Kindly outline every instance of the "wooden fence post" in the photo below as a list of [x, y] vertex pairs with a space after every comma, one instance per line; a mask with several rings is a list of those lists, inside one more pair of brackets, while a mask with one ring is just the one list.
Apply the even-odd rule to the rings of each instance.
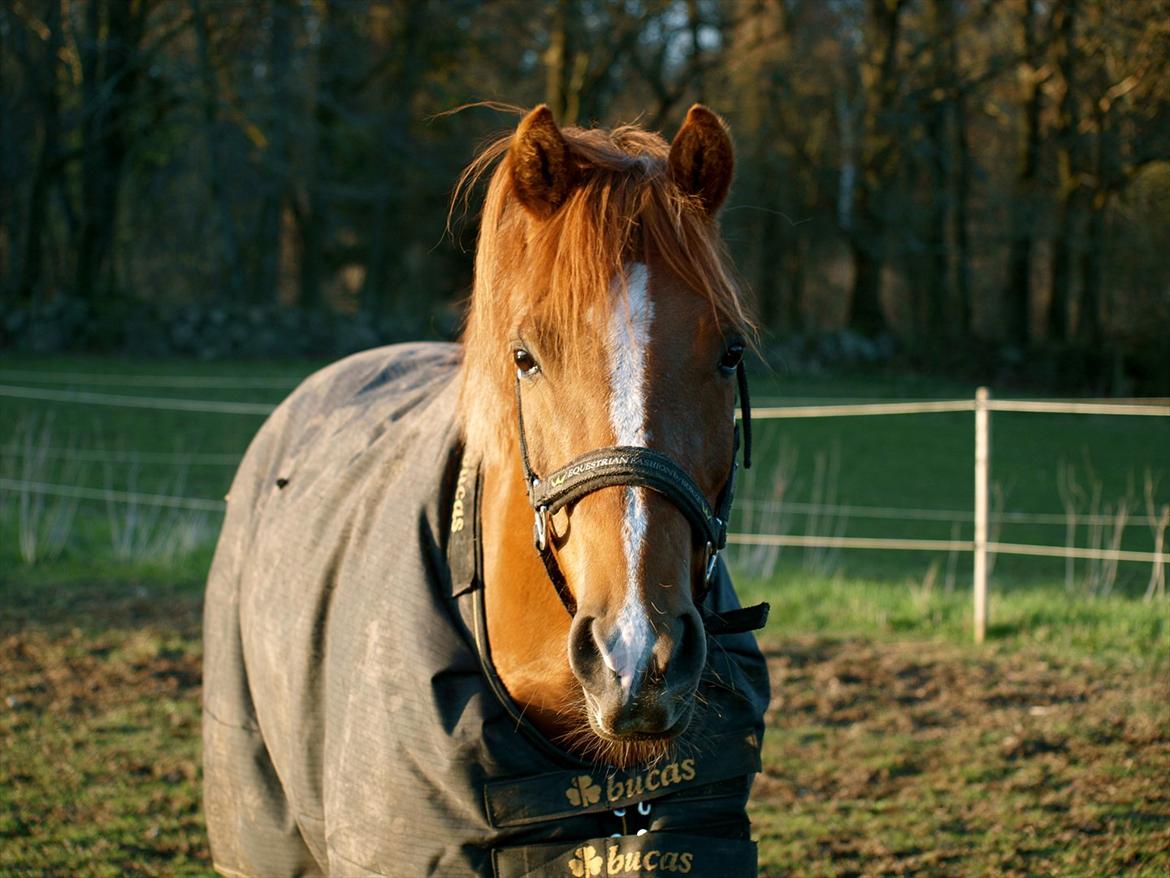
[[988, 610], [987, 579], [988, 503], [988, 483], [990, 447], [988, 402], [989, 392], [985, 386], [976, 390], [975, 403], [975, 480], [973, 553], [974, 593], [974, 641], [982, 644], [986, 635]]

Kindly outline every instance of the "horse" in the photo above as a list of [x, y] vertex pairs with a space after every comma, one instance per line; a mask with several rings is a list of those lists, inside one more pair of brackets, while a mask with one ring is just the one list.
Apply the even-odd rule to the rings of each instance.
[[356, 354], [310, 376], [276, 409], [254, 438], [234, 478], [207, 586], [204, 615], [204, 808], [215, 869], [227, 876], [586, 876], [670, 872], [730, 876], [755, 874], [757, 857], [745, 808], [759, 760], [770, 681], [752, 631], [764, 624], [767, 606], [740, 607], [722, 558], [738, 458], [750, 463], [750, 421], [743, 359], [755, 331], [719, 232], [717, 216], [732, 183], [734, 147], [722, 118], [696, 103], [672, 142], [632, 124], [608, 130], [560, 127], [541, 105], [473, 160], [458, 184], [464, 195], [485, 178], [473, 287], [461, 342], [394, 345]]

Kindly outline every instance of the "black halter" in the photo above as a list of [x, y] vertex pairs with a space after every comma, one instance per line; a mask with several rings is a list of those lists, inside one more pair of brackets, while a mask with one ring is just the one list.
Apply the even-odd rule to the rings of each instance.
[[[700, 593], [695, 596], [695, 603], [704, 614], [704, 624], [710, 634], [738, 633], [762, 628], [769, 612], [766, 603], [717, 615], [703, 611], [702, 605], [715, 574], [719, 554], [726, 545], [728, 521], [733, 499], [740, 438], [739, 425], [733, 426], [733, 452], [730, 470], [713, 509], [692, 477], [665, 454], [646, 447], [612, 446], [589, 451], [542, 479], [531, 466], [522, 408], [521, 373], [516, 371], [516, 395], [520, 450], [530, 504], [534, 511], [534, 542], [556, 593], [570, 615], [575, 615], [577, 608], [548, 537], [548, 518], [559, 510], [603, 488], [618, 486], [650, 487], [670, 500], [689, 521], [697, 542], [705, 547], [704, 576]], [[750, 402], [743, 362], [736, 367], [743, 426], [743, 455], [745, 468], [751, 467], [751, 435]]]

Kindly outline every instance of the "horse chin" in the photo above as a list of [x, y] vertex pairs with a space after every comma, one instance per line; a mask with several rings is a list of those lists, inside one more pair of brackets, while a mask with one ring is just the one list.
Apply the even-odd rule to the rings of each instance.
[[659, 762], [669, 757], [679, 739], [690, 726], [695, 711], [693, 702], [687, 702], [673, 724], [666, 730], [656, 733], [633, 733], [615, 734], [602, 728], [593, 711], [586, 711], [590, 741], [583, 749], [587, 751], [587, 757], [594, 761], [622, 769]]

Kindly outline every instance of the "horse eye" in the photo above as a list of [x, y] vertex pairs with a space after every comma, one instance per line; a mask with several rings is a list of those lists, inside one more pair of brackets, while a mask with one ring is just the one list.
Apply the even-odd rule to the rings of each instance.
[[535, 373], [539, 367], [532, 355], [527, 351], [523, 349], [516, 349], [514, 352], [514, 361], [519, 371], [523, 375], [530, 375]]
[[734, 342], [726, 348], [720, 360], [719, 366], [722, 371], [729, 373], [734, 372], [738, 367], [742, 360], [744, 352], [744, 345], [739, 342]]

